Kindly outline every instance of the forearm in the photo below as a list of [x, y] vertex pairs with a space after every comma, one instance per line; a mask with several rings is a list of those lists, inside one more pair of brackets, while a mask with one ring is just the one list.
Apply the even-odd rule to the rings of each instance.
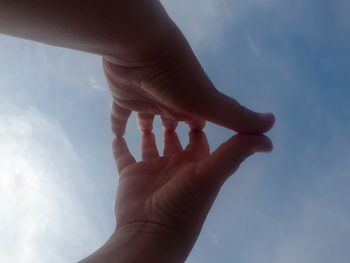
[[[118, 52], [126, 52], [130, 51], [131, 55], [138, 56], [134, 52], [140, 49], [139, 45], [143, 45], [141, 49], [145, 49], [144, 45], [157, 45], [172, 23], [158, 0], [106, 0], [102, 1], [94, 0], [78, 0], [74, 1], [66, 0], [57, 0], [53, 1], [39, 0], [7, 0], [0, 0], [0, 32], [12, 36], [29, 39], [53, 45], [85, 51], [113, 57], [118, 57]], [[146, 38], [148, 41], [141, 41]]]

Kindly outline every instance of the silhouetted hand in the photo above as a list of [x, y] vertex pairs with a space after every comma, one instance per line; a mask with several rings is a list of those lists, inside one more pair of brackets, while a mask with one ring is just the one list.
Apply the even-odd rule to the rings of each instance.
[[0, 33], [42, 42], [53, 45], [89, 52], [103, 56], [106, 76], [114, 98], [113, 115], [113, 131], [118, 136], [123, 136], [125, 129], [126, 123], [131, 111], [137, 111], [141, 130], [151, 131], [153, 115], [158, 114], [163, 117], [165, 129], [174, 130], [178, 121], [188, 121], [193, 129], [201, 129], [207, 120], [239, 132], [250, 133], [262, 133], [268, 130], [273, 126], [274, 118], [272, 114], [259, 114], [242, 107], [237, 101], [222, 94], [213, 85], [200, 65], [183, 35], [167, 14], [159, 0], [111, 0], [107, 1], [85, 0], [84, 2], [64, 0], [56, 1], [35, 0], [17, 1], [10, 4], [6, 1], [0, 1]]
[[185, 121], [189, 123], [192, 129], [202, 129], [207, 120], [239, 132], [250, 133], [264, 133], [273, 127], [274, 119], [273, 114], [263, 114], [254, 112], [244, 107], [232, 98], [226, 96], [218, 91], [209, 79], [199, 63], [184, 36], [166, 14], [160, 3], [156, 4], [152, 1], [153, 5], [148, 11], [153, 20], [144, 19], [141, 25], [137, 22], [137, 15], [129, 24], [129, 30], [125, 30], [124, 35], [125, 39], [130, 39], [129, 45], [124, 45], [116, 50], [116, 55], [112, 57], [105, 57], [103, 61], [106, 76], [114, 99], [112, 121], [114, 133], [119, 137], [124, 134], [127, 121], [131, 111], [138, 112], [138, 121], [140, 129], [144, 131], [151, 131], [154, 115], [160, 115], [163, 120], [163, 125], [166, 130], [175, 130], [178, 121]]
[[[180, 262], [184, 261], [196, 240], [209, 210], [220, 188], [224, 182], [239, 166], [247, 157], [256, 152], [272, 150], [272, 143], [267, 137], [260, 135], [236, 135], [220, 146], [216, 151], [211, 154], [205, 134], [199, 131], [191, 131], [190, 136], [190, 142], [184, 151], [175, 132], [164, 132], [164, 156], [160, 157], [156, 145], [154, 135], [150, 133], [143, 133], [141, 150], [142, 154], [142, 161], [136, 162], [134, 158], [130, 153], [124, 139], [118, 137], [114, 143], [114, 152], [120, 176], [118, 194], [116, 204], [117, 237], [127, 240], [126, 243], [134, 243], [132, 236], [139, 241], [144, 238], [148, 241], [142, 243], [141, 249], [148, 251], [149, 255], [154, 257], [153, 253], [166, 253], [160, 257], [170, 259], [162, 262]], [[149, 262], [140, 258], [134, 262]], [[158, 239], [157, 245], [151, 243]], [[163, 245], [162, 249], [158, 249]]]

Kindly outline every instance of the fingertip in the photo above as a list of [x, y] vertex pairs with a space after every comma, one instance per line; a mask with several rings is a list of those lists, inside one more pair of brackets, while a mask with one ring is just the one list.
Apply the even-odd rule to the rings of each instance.
[[120, 136], [120, 137], [118, 136], [116, 137], [115, 137], [112, 143], [112, 147], [114, 159], [117, 160], [118, 158], [118, 152], [121, 148], [125, 148], [126, 143], [125, 142], [124, 138]]
[[206, 135], [204, 133], [202, 130], [190, 130], [189, 133], [189, 138], [191, 139], [200, 138]]
[[187, 150], [190, 149], [197, 149], [203, 153], [206, 153], [210, 151], [208, 141], [206, 136], [204, 132], [200, 130], [191, 130], [193, 131], [189, 131], [189, 143], [186, 148]]
[[162, 129], [163, 127], [163, 132], [166, 133], [171, 133], [176, 132], [176, 127], [167, 127], [163, 126]]
[[168, 156], [178, 152], [182, 150], [182, 146], [176, 132], [175, 131], [165, 130], [163, 133], [163, 141], [164, 145], [163, 154], [164, 156]]
[[115, 137], [112, 142], [112, 146], [113, 152], [113, 154], [115, 150], [119, 143], [119, 137]]
[[163, 135], [166, 136], [170, 136], [174, 134], [175, 132], [176, 134], [176, 131], [171, 129], [164, 129], [163, 127]]
[[113, 141], [112, 144], [114, 148], [116, 148], [121, 146], [125, 146], [126, 144], [126, 142], [123, 136], [116, 136]]
[[139, 131], [140, 130], [142, 134], [146, 135], [149, 134], [153, 132], [153, 127], [142, 127], [144, 128], [139, 127]]
[[148, 137], [152, 137], [154, 136], [153, 131], [152, 129], [140, 129], [142, 134], [142, 137], [146, 137], [144, 138]]
[[251, 152], [255, 153], [256, 152], [271, 152], [273, 149], [273, 144], [272, 142], [267, 136], [263, 135], [240, 134], [239, 134], [238, 134], [231, 139], [233, 144], [237, 147], [243, 151]]
[[164, 142], [168, 142], [174, 139], [174, 138], [178, 138], [178, 136], [175, 130], [170, 130], [166, 129], [168, 130], [163, 130], [163, 140]]
[[110, 116], [112, 132], [116, 135], [114, 136], [120, 137], [124, 136], [127, 124], [128, 119], [131, 113], [131, 111], [124, 108], [118, 105], [117, 103], [113, 102], [111, 116]]
[[272, 152], [273, 148], [273, 144], [271, 140], [271, 139], [264, 135], [261, 135], [259, 139], [259, 140], [256, 145], [255, 152], [264, 152], [269, 153], [267, 152]]
[[144, 132], [142, 133], [141, 144], [141, 152], [142, 160], [146, 160], [150, 159], [157, 158], [159, 157], [159, 153], [157, 148], [155, 136], [153, 132]]
[[[258, 113], [242, 105], [234, 99], [216, 90], [212, 92], [202, 95], [205, 97], [201, 99], [206, 103], [199, 104], [201, 108], [197, 110], [197, 115], [204, 119], [220, 125], [233, 130], [239, 133], [262, 134], [270, 130], [274, 126], [275, 120], [275, 116], [271, 113]], [[208, 105], [216, 105], [213, 107], [208, 107]]]
[[164, 132], [175, 132], [177, 128], [178, 124], [178, 122], [173, 121], [171, 122], [163, 123], [163, 126], [162, 127]]
[[262, 133], [264, 133], [272, 129], [275, 123], [276, 119], [274, 114], [270, 112], [268, 113], [260, 114], [260, 117], [265, 125], [265, 128], [262, 129]]
[[247, 120], [247, 125], [234, 129], [235, 130], [240, 133], [253, 134], [251, 135], [258, 134], [263, 134], [267, 132], [272, 129], [275, 123], [275, 118], [274, 114], [270, 113], [253, 113], [249, 119], [245, 119]]
[[114, 135], [118, 138], [120, 138], [124, 136], [125, 132], [125, 128], [123, 127], [116, 126], [112, 125], [112, 131]]
[[168, 132], [166, 131], [172, 132], [176, 131], [176, 129], [178, 125], [178, 121], [175, 120], [164, 116], [161, 116], [162, 122], [162, 127], [164, 132]]
[[153, 129], [153, 123], [141, 123], [143, 124], [138, 123], [138, 127], [141, 132], [144, 133], [152, 133]]
[[275, 122], [275, 118], [276, 119], [274, 114], [270, 112], [265, 114], [268, 115], [274, 125]]
[[138, 127], [141, 132], [152, 132], [153, 128], [153, 125], [154, 115], [152, 114], [142, 112], [138, 112], [137, 115], [137, 121]]
[[187, 122], [189, 126], [192, 131], [202, 131], [205, 127], [206, 123], [205, 120], [197, 119], [199, 120], [195, 120], [193, 121]]

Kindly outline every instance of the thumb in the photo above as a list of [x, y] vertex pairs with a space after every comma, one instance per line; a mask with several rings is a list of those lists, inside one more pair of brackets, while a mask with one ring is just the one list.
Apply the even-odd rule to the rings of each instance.
[[268, 152], [272, 151], [273, 146], [271, 140], [267, 137], [263, 135], [245, 135], [239, 134], [229, 139], [229, 140], [224, 143], [215, 151], [211, 155], [208, 159], [200, 164], [197, 171], [197, 176], [202, 177], [204, 180], [214, 184], [219, 183], [220, 186], [229, 176], [235, 172], [243, 161], [251, 155], [257, 152]]
[[210, 89], [198, 96], [198, 98], [193, 106], [193, 112], [201, 118], [241, 133], [265, 133], [273, 127], [275, 120], [273, 113], [257, 113], [243, 106], [234, 99], [220, 92], [214, 88]]

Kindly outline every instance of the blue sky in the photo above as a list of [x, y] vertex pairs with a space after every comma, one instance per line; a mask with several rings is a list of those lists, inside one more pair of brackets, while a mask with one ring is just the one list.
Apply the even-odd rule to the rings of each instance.
[[[274, 112], [278, 118], [275, 128], [268, 134], [274, 143], [274, 153], [255, 155], [249, 159], [234, 176], [227, 181], [211, 211], [198, 241], [187, 263], [232, 262], [306, 263], [345, 262], [350, 258], [348, 247], [350, 240], [350, 165], [348, 161], [350, 154], [350, 112], [348, 108], [350, 73], [350, 5], [348, 1], [226, 0], [192, 0], [182, 1], [168, 0], [163, 1], [168, 11], [187, 36], [201, 62], [218, 89], [256, 110]], [[103, 75], [99, 56], [47, 46], [0, 35], [0, 215], [0, 262], [74, 262], [89, 254], [106, 240], [113, 228], [114, 201], [117, 178], [111, 151], [112, 136], [109, 126], [110, 98]], [[205, 129], [213, 149], [232, 135], [231, 131], [209, 124]], [[138, 156], [139, 135], [133, 118], [129, 122], [127, 134], [131, 150]], [[181, 125], [178, 131], [184, 145], [187, 141], [187, 126]], [[156, 134], [160, 135], [160, 126], [157, 120]]]

